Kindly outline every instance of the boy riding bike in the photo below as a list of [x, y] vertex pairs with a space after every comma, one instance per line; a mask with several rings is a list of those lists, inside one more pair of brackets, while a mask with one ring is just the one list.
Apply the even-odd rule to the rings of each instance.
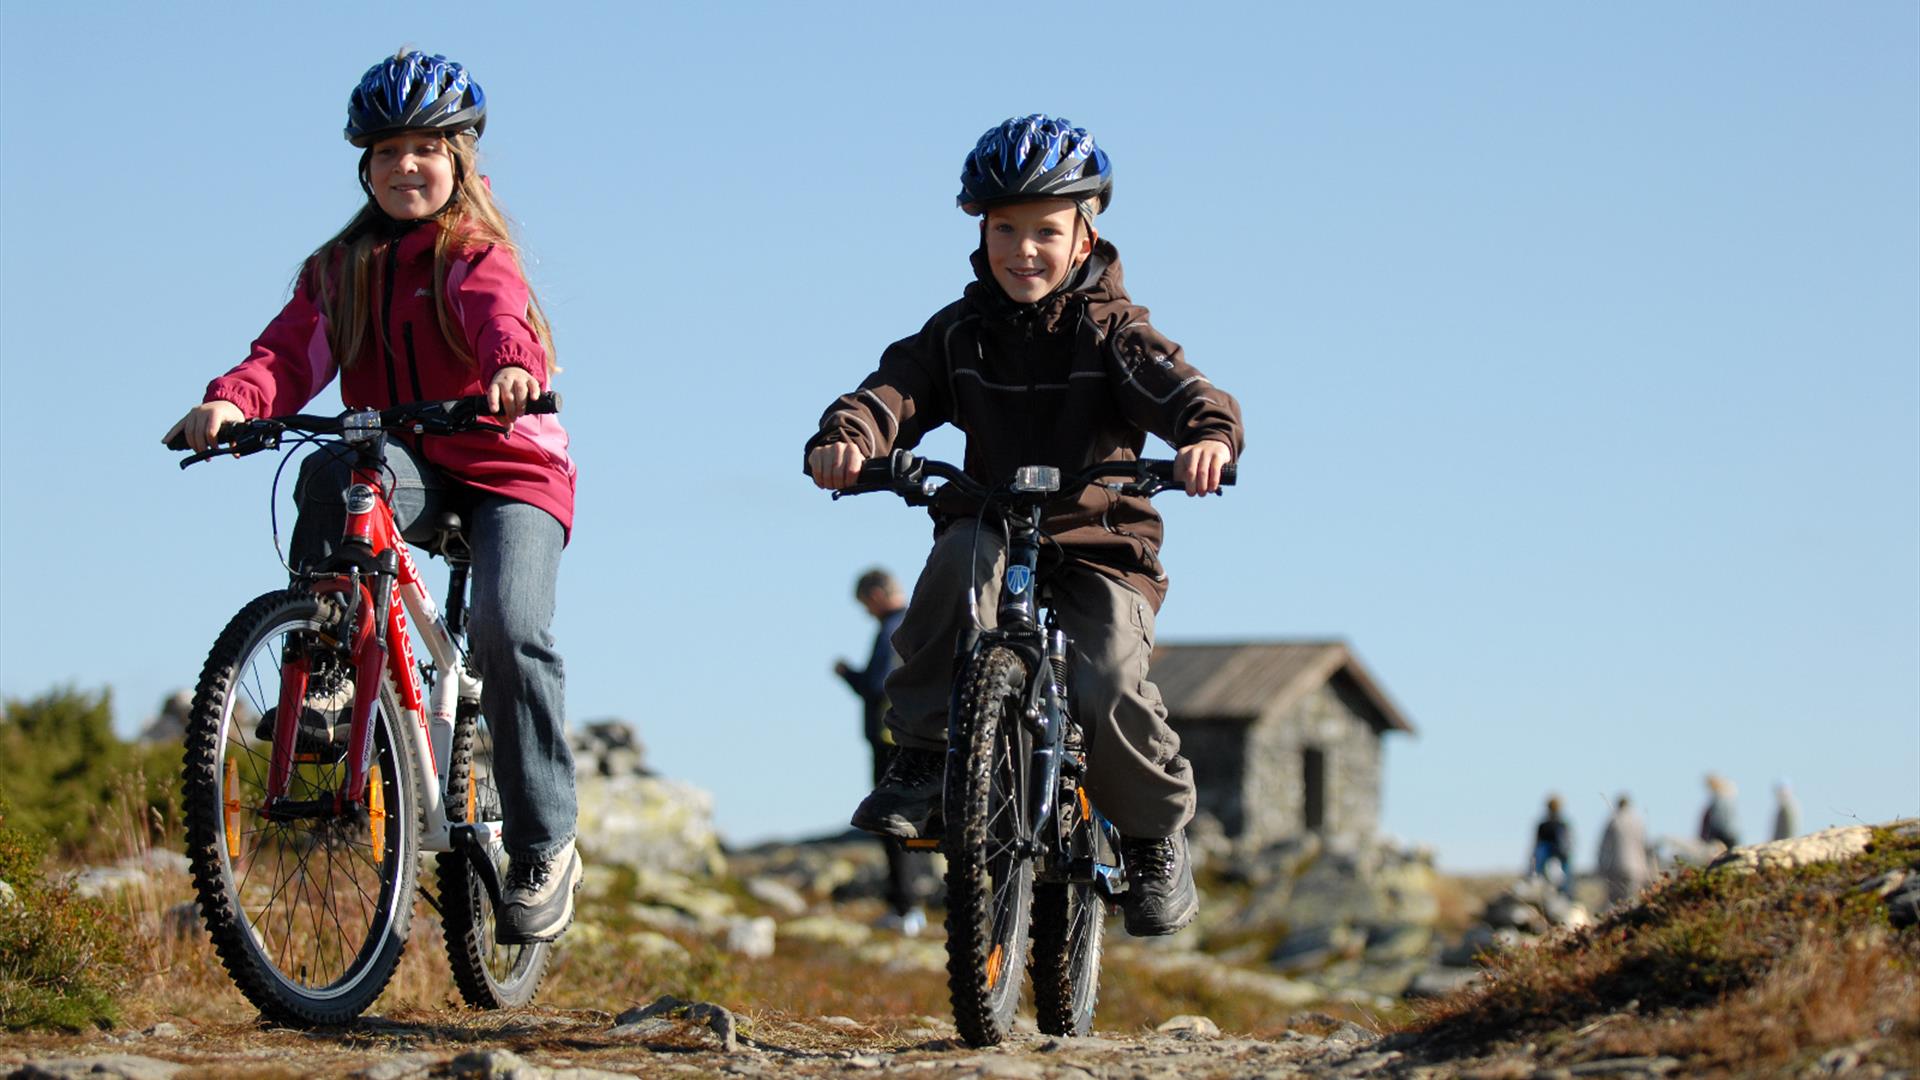
[[[948, 422], [966, 432], [965, 471], [984, 484], [996, 483], [1022, 466], [1051, 465], [1072, 473], [1095, 463], [1136, 460], [1150, 432], [1177, 448], [1176, 477], [1191, 495], [1218, 491], [1222, 469], [1244, 446], [1239, 405], [1184, 361], [1180, 347], [1154, 329], [1123, 289], [1118, 254], [1093, 225], [1111, 199], [1111, 164], [1087, 130], [1038, 114], [1009, 120], [983, 134], [964, 163], [958, 204], [981, 219], [981, 244], [971, 257], [976, 279], [959, 300], [934, 314], [919, 333], [887, 347], [876, 370], [827, 409], [806, 449], [806, 470], [822, 489], [849, 489], [866, 460], [915, 446], [928, 431]], [[1155, 617], [1168, 583], [1157, 554], [1164, 530], [1148, 499], [1093, 485], [1045, 514], [1050, 556], [1063, 561], [1054, 581], [1055, 610], [1077, 649], [1072, 686], [1088, 741], [1087, 794], [1124, 836], [1123, 851], [1137, 877], [1122, 899], [1127, 931], [1137, 936], [1172, 934], [1190, 923], [1199, 910], [1183, 831], [1194, 810], [1193, 779], [1156, 688], [1146, 678]], [[925, 836], [940, 807], [955, 642], [970, 621], [993, 625], [1006, 553], [1001, 528], [951, 484], [934, 504], [935, 543], [893, 642], [902, 661], [887, 681], [891, 729], [899, 748], [883, 779], [851, 817], [856, 828], [904, 840]]]
[[[196, 453], [214, 447], [226, 423], [296, 413], [338, 374], [344, 403], [373, 409], [482, 394], [508, 432], [396, 437], [386, 451], [390, 504], [405, 538], [417, 544], [431, 540], [444, 512], [458, 511], [471, 547], [471, 647], [492, 736], [509, 866], [497, 932], [501, 945], [555, 940], [569, 925], [582, 868], [574, 843], [576, 816], [573, 763], [565, 738], [563, 667], [550, 634], [559, 561], [574, 516], [575, 470], [557, 417], [521, 415], [548, 390], [554, 365], [549, 327], [523, 276], [507, 224], [476, 164], [476, 143], [486, 126], [485, 95], [463, 67], [441, 56], [405, 51], [370, 68], [350, 96], [345, 136], [361, 153], [358, 179], [368, 199], [346, 226], [307, 258], [290, 301], [253, 344], [249, 358], [208, 385], [204, 400], [170, 429], [163, 441], [182, 435]], [[300, 509], [289, 551], [297, 583], [327, 569], [348, 518], [352, 456], [322, 451], [305, 459], [295, 493]], [[343, 741], [351, 685], [310, 687], [298, 728], [301, 747]], [[257, 737], [271, 737], [272, 717], [265, 717]]]

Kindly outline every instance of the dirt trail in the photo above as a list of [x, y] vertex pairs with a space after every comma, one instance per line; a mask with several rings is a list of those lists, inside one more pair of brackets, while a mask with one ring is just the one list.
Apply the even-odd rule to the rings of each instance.
[[531, 1010], [505, 1017], [461, 1018], [446, 1014], [366, 1021], [349, 1029], [317, 1033], [266, 1029], [250, 1024], [211, 1025], [163, 1024], [145, 1034], [20, 1037], [0, 1047], [0, 1075], [19, 1078], [65, 1076], [311, 1078], [356, 1076], [376, 1080], [458, 1077], [577, 1080], [618, 1076], [847, 1077], [918, 1077], [1099, 1078], [1103, 1080], [1206, 1080], [1217, 1077], [1340, 1077], [1365, 1075], [1395, 1059], [1371, 1049], [1372, 1035], [1350, 1024], [1324, 1036], [1291, 1033], [1272, 1041], [1221, 1036], [1203, 1019], [1182, 1031], [1104, 1034], [1071, 1040], [1018, 1031], [1002, 1047], [978, 1051], [956, 1040], [951, 1025], [922, 1017], [882, 1029], [845, 1018], [738, 1018], [730, 1052], [717, 1025], [680, 1018], [633, 1021], [591, 1010]]

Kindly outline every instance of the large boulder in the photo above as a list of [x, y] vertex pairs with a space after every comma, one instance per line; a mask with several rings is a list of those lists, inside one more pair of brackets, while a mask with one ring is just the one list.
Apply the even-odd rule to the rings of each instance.
[[569, 734], [575, 761], [579, 817], [577, 826], [581, 844], [593, 861], [698, 876], [724, 875], [726, 866], [713, 820], [714, 800], [710, 793], [687, 783], [655, 776], [646, 765], [643, 747], [628, 725], [618, 721], [599, 721]]

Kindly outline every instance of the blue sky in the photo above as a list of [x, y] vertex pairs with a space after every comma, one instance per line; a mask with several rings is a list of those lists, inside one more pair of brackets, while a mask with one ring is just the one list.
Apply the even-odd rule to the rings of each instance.
[[522, 232], [533, 280], [555, 324], [582, 489], [558, 621], [575, 722], [617, 715], [638, 725], [656, 768], [711, 789], [731, 840], [809, 833], [844, 822], [867, 773], [854, 703], [828, 669], [836, 655], [863, 656], [871, 627], [848, 593], [867, 564], [915, 572], [928, 542], [925, 518], [878, 497], [831, 504], [799, 475], [799, 449], [822, 407], [964, 285], [975, 227], [951, 206], [960, 159], [982, 129], [1010, 114], [1047, 110], [1091, 127], [1117, 164], [1116, 200], [1101, 227], [1123, 252], [1130, 289], [1200, 368], [1244, 402], [1250, 436], [1241, 485], [1224, 499], [1167, 502], [1173, 591], [1159, 626], [1164, 641], [1337, 636], [1348, 640], [1420, 730], [1389, 748], [1385, 827], [1461, 868], [1517, 866], [1544, 793], [1565, 794], [1588, 861], [1608, 792], [1632, 790], [1656, 833], [1691, 831], [1708, 769], [1735, 779], [1746, 834], [1767, 828], [1773, 779], [1790, 776], [1812, 826], [1920, 813], [1920, 9], [1906, 3], [1615, 5], [1102, 5], [588, 5], [431, 7], [105, 4], [0, 7], [0, 375], [15, 407], [0, 429], [0, 693], [20, 699], [62, 683], [112, 687], [123, 732], [194, 678], [231, 611], [275, 582], [267, 457], [179, 470], [155, 440], [278, 310], [300, 257], [347, 219], [360, 198], [341, 124], [351, 84], [382, 53], [407, 42], [467, 63], [490, 94], [484, 165]]

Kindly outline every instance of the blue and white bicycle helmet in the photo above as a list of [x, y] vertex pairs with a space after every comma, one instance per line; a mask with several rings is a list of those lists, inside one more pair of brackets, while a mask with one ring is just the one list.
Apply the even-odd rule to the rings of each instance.
[[1009, 119], [984, 133], [964, 161], [958, 205], [969, 214], [980, 214], [993, 204], [1051, 197], [1064, 198], [1091, 205], [1094, 213], [1104, 210], [1111, 201], [1112, 169], [1107, 153], [1097, 148], [1092, 134], [1064, 119], [1037, 114]]
[[366, 148], [383, 137], [405, 131], [433, 131], [448, 135], [469, 131], [478, 139], [485, 127], [485, 95], [463, 66], [444, 57], [415, 51], [379, 62], [368, 70], [350, 96], [345, 137], [356, 147]]

